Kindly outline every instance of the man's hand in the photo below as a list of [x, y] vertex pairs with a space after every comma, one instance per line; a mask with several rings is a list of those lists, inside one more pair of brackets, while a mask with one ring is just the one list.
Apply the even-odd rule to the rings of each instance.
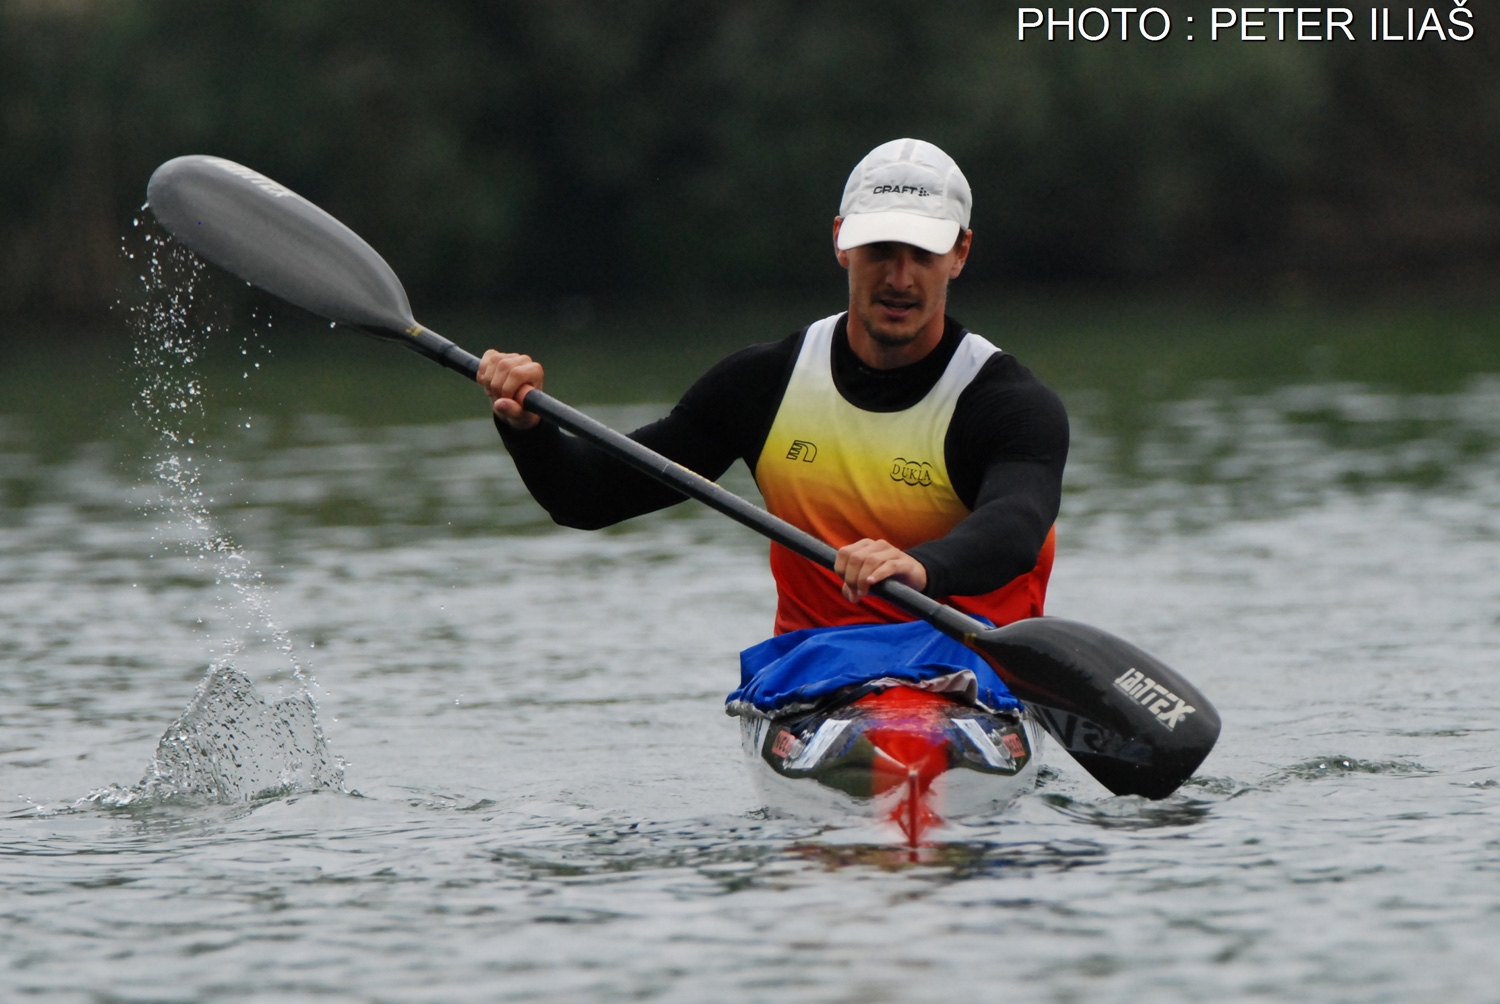
[[544, 375], [543, 367], [526, 355], [499, 352], [492, 349], [484, 352], [476, 379], [490, 397], [494, 414], [514, 429], [523, 430], [536, 427], [541, 416], [525, 411], [520, 404], [529, 390], [542, 388]]
[[868, 596], [871, 586], [885, 579], [893, 577], [920, 592], [927, 584], [926, 568], [918, 561], [886, 541], [866, 538], [839, 549], [834, 568], [835, 573], [844, 580], [842, 591], [847, 601], [858, 602]]

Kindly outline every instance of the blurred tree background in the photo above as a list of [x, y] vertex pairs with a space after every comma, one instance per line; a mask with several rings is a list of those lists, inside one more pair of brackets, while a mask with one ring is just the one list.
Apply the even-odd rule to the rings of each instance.
[[41, 318], [93, 318], [117, 297], [128, 266], [119, 250], [155, 166], [180, 153], [213, 153], [250, 164], [325, 206], [385, 252], [421, 305], [479, 309], [589, 297], [621, 302], [754, 294], [799, 295], [837, 278], [827, 236], [848, 169], [873, 144], [905, 134], [932, 139], [958, 158], [973, 186], [979, 250], [965, 282], [1017, 286], [1069, 283], [1265, 290], [1289, 283], [1362, 290], [1464, 277], [1480, 283], [1500, 272], [1500, 33], [1481, 7], [1470, 42], [1187, 43], [1183, 7], [1168, 42], [1017, 42], [1016, 5], [978, 0], [915, 5], [879, 0], [452, 0], [448, 2], [321, 0], [0, 0], [0, 306]]

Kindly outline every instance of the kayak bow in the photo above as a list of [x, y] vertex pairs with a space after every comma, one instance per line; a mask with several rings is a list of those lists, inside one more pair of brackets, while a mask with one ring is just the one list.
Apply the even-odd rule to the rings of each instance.
[[949, 819], [998, 813], [1035, 784], [1037, 735], [1030, 719], [1019, 713], [997, 712], [966, 705], [940, 693], [899, 685], [873, 692], [856, 687], [847, 698], [795, 718], [741, 717], [741, 737], [756, 788], [769, 807], [779, 812], [814, 819], [867, 817], [892, 827], [910, 847], [918, 847]]

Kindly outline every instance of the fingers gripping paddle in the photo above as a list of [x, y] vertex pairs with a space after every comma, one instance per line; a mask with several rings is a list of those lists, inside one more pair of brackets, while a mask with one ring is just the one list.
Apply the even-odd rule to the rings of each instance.
[[[1211, 750], [1220, 729], [1218, 713], [1201, 693], [1172, 669], [1129, 643], [1089, 625], [1052, 618], [1034, 618], [995, 629], [895, 581], [886, 580], [874, 592], [978, 651], [1066, 750], [1112, 793], [1164, 798], [1189, 777]], [[368, 244], [332, 216], [274, 181], [229, 160], [187, 155], [161, 165], [148, 183], [148, 202], [156, 218], [188, 248], [239, 277], [291, 303], [333, 321], [405, 345], [474, 380], [480, 360], [414, 321], [405, 291], [392, 269]], [[536, 389], [526, 394], [523, 406], [640, 470], [831, 570], [836, 549]]]

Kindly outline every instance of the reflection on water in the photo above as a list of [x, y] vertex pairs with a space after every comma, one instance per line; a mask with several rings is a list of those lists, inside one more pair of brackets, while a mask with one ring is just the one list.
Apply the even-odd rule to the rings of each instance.
[[1213, 801], [1190, 797], [1180, 792], [1160, 801], [1151, 801], [1137, 796], [1121, 797], [1100, 802], [1093, 800], [1080, 800], [1061, 794], [1045, 794], [1040, 797], [1060, 813], [1099, 827], [1137, 829], [1188, 826], [1201, 821], [1211, 812]]
[[1032, 871], [1062, 871], [1102, 863], [1106, 855], [1105, 847], [1085, 840], [1017, 843], [1003, 842], [1003, 838], [994, 842], [972, 842], [950, 841], [913, 848], [886, 844], [851, 844], [838, 841], [790, 846], [785, 851], [833, 870], [847, 868], [870, 867], [885, 871], [899, 871], [918, 866], [926, 867], [928, 876], [946, 881], [962, 881], [986, 874], [1007, 875]]
[[[1239, 379], [1205, 363], [1195, 381], [1164, 345], [1038, 344], [1034, 364], [1063, 391], [1076, 423], [1050, 611], [1105, 626], [1163, 657], [1215, 698], [1226, 728], [1202, 775], [1165, 802], [1110, 797], [1052, 747], [1038, 791], [996, 818], [959, 820], [943, 842], [913, 852], [880, 844], [859, 828], [780, 819], [759, 811], [721, 698], [734, 685], [736, 653], [769, 630], [773, 600], [762, 540], [690, 504], [592, 536], [555, 528], [527, 498], [469, 387], [435, 373], [463, 417], [405, 413], [403, 388], [433, 366], [354, 359], [343, 372], [377, 400], [345, 408], [347, 389], [291, 388], [309, 363], [270, 336], [266, 364], [229, 408], [208, 400], [199, 486], [216, 526], [261, 576], [267, 612], [323, 683], [318, 716], [359, 794], [306, 790], [233, 805], [96, 805], [78, 800], [102, 786], [133, 781], [244, 617], [187, 534], [165, 534], [142, 478], [156, 440], [130, 423], [92, 432], [35, 407], [0, 415], [0, 767], [15, 801], [0, 821], [1, 937], [11, 948], [0, 997], [45, 1000], [389, 999], [394, 1000], [932, 1000], [962, 997], [1027, 1000], [1488, 1000], [1492, 995], [1500, 697], [1492, 660], [1500, 634], [1500, 382], [1488, 375], [1427, 373], [1416, 387], [1334, 368], [1320, 379]], [[660, 412], [664, 404], [619, 403], [588, 409], [626, 428]], [[1072, 354], [1105, 360], [1077, 387], [1049, 372]], [[242, 378], [205, 359], [210, 392]], [[8, 370], [20, 401], [37, 375]]]

